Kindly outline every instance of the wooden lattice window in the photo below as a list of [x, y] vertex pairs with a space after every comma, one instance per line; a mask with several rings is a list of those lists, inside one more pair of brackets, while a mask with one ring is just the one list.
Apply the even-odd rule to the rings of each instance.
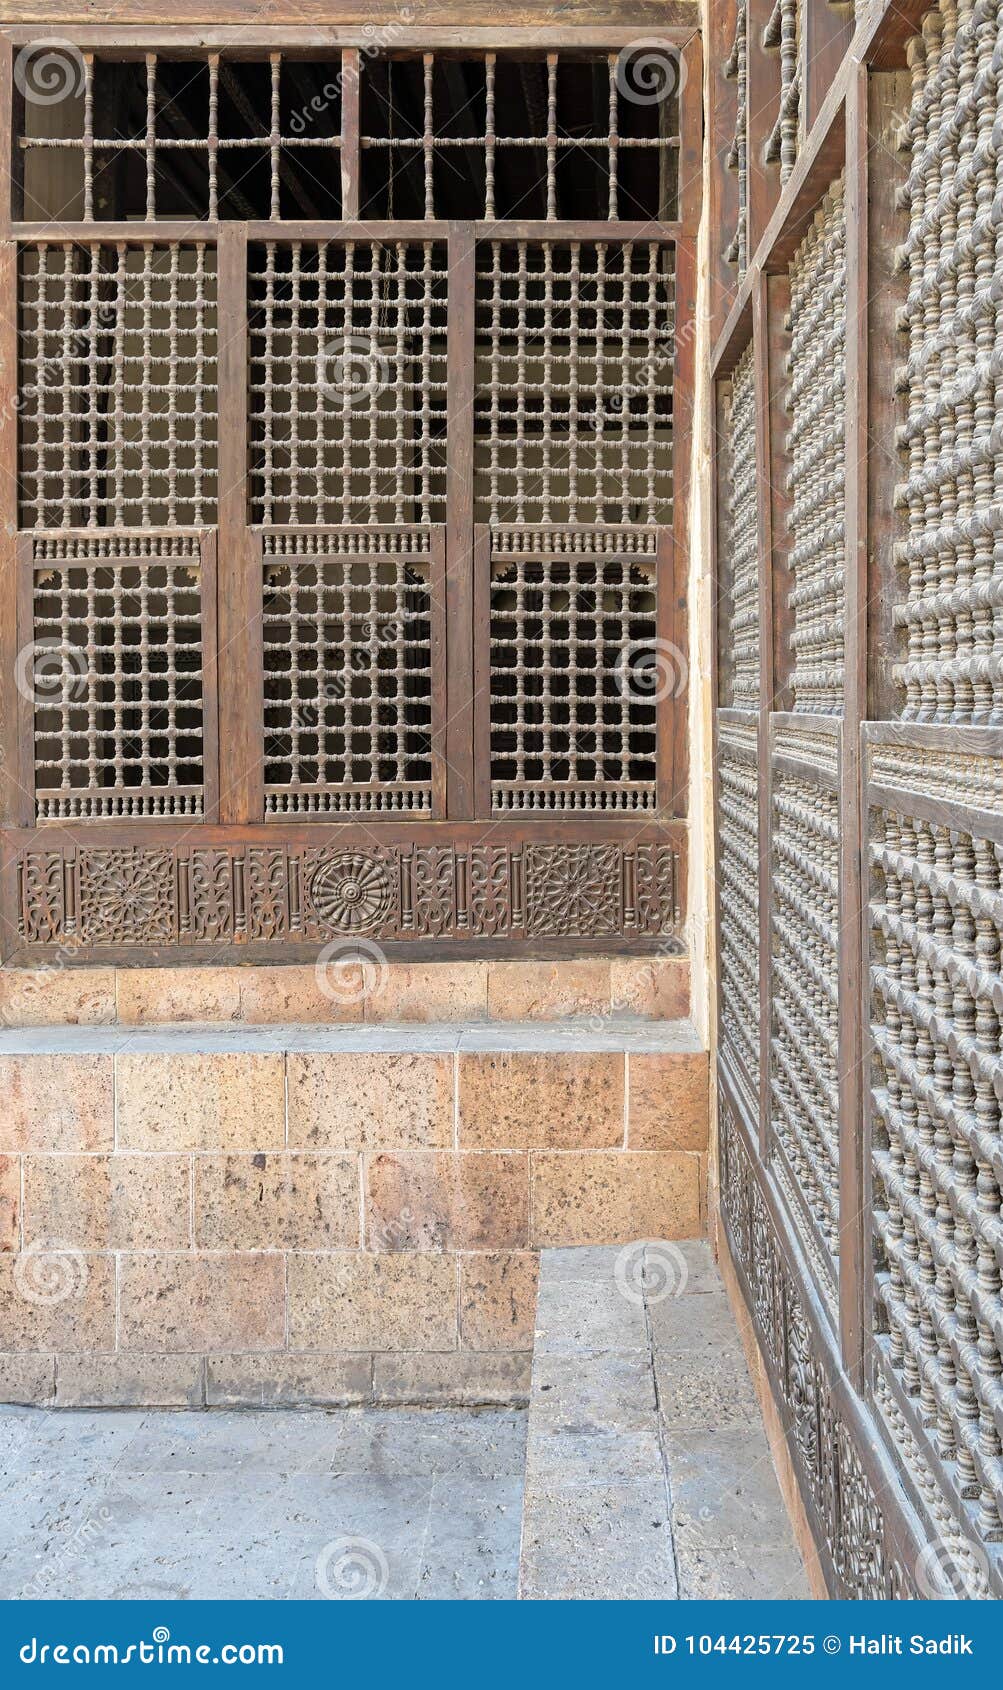
[[[643, 220], [675, 215], [679, 150], [678, 60], [664, 44], [648, 43], [648, 53], [590, 56], [551, 53], [536, 56], [424, 54], [420, 60], [386, 56], [368, 65], [362, 88], [362, 211], [365, 216]], [[647, 77], [647, 97], [635, 97]]]
[[252, 486], [255, 520], [264, 523], [442, 522], [446, 474], [447, 276], [445, 248], [437, 242], [350, 242], [267, 244], [251, 249], [249, 276]]
[[33, 640], [20, 656], [24, 687], [32, 712], [35, 801], [38, 820], [205, 816], [207, 772], [215, 749], [214, 724], [206, 719], [206, 681], [214, 682], [214, 572], [211, 550], [193, 536], [75, 537], [29, 541], [23, 566], [31, 605]]
[[22, 249], [19, 280], [20, 523], [26, 528], [189, 526], [216, 521], [217, 344], [215, 250], [202, 244], [123, 243], [30, 245]]
[[[257, 59], [206, 54], [182, 58], [159, 52], [132, 59], [84, 53], [67, 61], [64, 73], [73, 86], [62, 135], [39, 133], [38, 109], [27, 102], [21, 215], [27, 218], [69, 216], [108, 219], [337, 217], [341, 215], [341, 126], [342, 70], [339, 55], [326, 60], [273, 53]], [[58, 156], [58, 172], [45, 169]], [[56, 183], [60, 203], [52, 203]]]
[[[214, 29], [211, 40], [137, 26], [126, 43], [107, 29], [15, 50], [11, 286], [19, 319], [0, 348], [0, 368], [17, 368], [16, 429], [0, 430], [10, 493], [0, 529], [16, 555], [18, 679], [0, 677], [0, 722], [20, 724], [0, 774], [6, 825], [20, 830], [15, 946], [58, 945], [69, 930], [86, 953], [110, 944], [313, 948], [332, 933], [370, 931], [385, 943], [678, 945], [684, 895], [685, 522], [672, 491], [690, 452], [675, 419], [692, 408], [675, 356], [676, 298], [693, 299], [700, 133], [698, 40], [672, 26], [655, 43], [562, 24], [536, 44], [520, 29], [442, 48], [410, 26], [385, 41], [338, 27]], [[47, 660], [59, 673], [82, 652], [80, 693], [67, 703], [32, 692]], [[347, 883], [371, 889], [363, 911]]]
[[[433, 674], [441, 662], [443, 583], [441, 530], [344, 529], [322, 533], [267, 533], [263, 539], [263, 635], [265, 682], [265, 795], [268, 814], [433, 812]], [[434, 807], [441, 810], [441, 788]]]
[[484, 522], [670, 523], [672, 475], [671, 458], [673, 331], [672, 255], [656, 242], [495, 242], [483, 245], [477, 257], [477, 514]]
[[493, 535], [489, 597], [491, 802], [492, 811], [652, 811], [657, 803], [656, 718], [658, 604], [658, 532], [500, 530]]
[[787, 442], [791, 463], [789, 482], [792, 583], [789, 598], [791, 617], [790, 683], [795, 710], [828, 714], [842, 710], [845, 660], [845, 423], [847, 289], [843, 179], [834, 182], [791, 263], [789, 432]]

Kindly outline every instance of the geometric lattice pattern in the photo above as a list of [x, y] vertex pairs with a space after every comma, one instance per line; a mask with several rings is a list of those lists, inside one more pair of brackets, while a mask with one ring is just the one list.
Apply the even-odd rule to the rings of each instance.
[[914, 98], [906, 129], [913, 157], [902, 199], [911, 217], [904, 251], [910, 287], [903, 317], [908, 334], [906, 377], [908, 416], [900, 433], [905, 473], [897, 495], [907, 526], [899, 548], [901, 599], [895, 610], [905, 649], [895, 672], [902, 689], [901, 714], [920, 722], [1003, 723], [1003, 637], [999, 617], [999, 514], [1003, 488], [1003, 459], [996, 437], [1000, 407], [998, 286], [1002, 268], [992, 199], [997, 190], [995, 157], [987, 141], [1001, 110], [997, 82], [1003, 27], [999, 12], [943, 5], [927, 14], [913, 60]]
[[554, 53], [516, 59], [494, 53], [456, 57], [425, 52], [418, 67], [389, 56], [368, 60], [362, 96], [362, 211], [368, 216], [494, 218], [499, 217], [636, 219], [672, 216], [678, 147], [678, 57], [667, 44], [649, 43], [644, 53], [579, 57]]
[[446, 263], [444, 247], [430, 242], [269, 242], [251, 249], [249, 269], [252, 489], [254, 520], [266, 525], [434, 522], [443, 520], [446, 473]]
[[752, 1106], [758, 1109], [760, 1015], [759, 852], [757, 737], [755, 728], [719, 722], [717, 763], [719, 802], [718, 852], [716, 870], [718, 884], [720, 1004], [723, 1042], [737, 1054], [752, 1091]]
[[789, 563], [793, 579], [789, 602], [793, 617], [791, 686], [796, 710], [838, 714], [842, 711], [845, 595], [845, 357], [846, 317], [845, 219], [842, 179], [831, 186], [809, 232], [791, 262], [789, 428], [787, 444], [791, 460], [789, 528], [792, 540]]
[[[151, 52], [134, 61], [60, 51], [58, 43], [25, 60], [26, 82], [43, 93], [65, 84], [69, 95], [62, 103], [67, 116], [58, 138], [26, 134], [22, 141], [27, 157], [24, 215], [34, 218], [40, 213], [30, 193], [33, 165], [58, 147], [64, 179], [81, 199], [84, 220], [127, 213], [152, 219], [179, 214], [200, 218], [338, 214], [340, 194], [341, 100], [340, 52], [335, 65], [273, 53], [262, 59], [228, 58], [212, 53], [177, 59]], [[310, 202], [320, 189], [325, 196], [322, 208]]]
[[173, 818], [203, 814], [203, 697], [202, 588], [199, 548], [193, 539], [116, 536], [92, 540], [56, 539], [36, 542], [33, 582], [33, 635], [30, 691], [34, 706], [34, 760], [37, 818]]
[[656, 805], [656, 695], [681, 677], [666, 676], [656, 641], [656, 534], [502, 533], [493, 535], [490, 593], [490, 732], [493, 811], [534, 810], [652, 810]]
[[755, 395], [751, 344], [735, 367], [725, 425], [727, 432], [727, 532], [728, 554], [725, 561], [730, 574], [730, 594], [722, 605], [720, 630], [722, 673], [731, 673], [731, 695], [727, 702], [735, 707], [758, 710], [760, 677], [758, 527], [759, 488], [757, 480], [755, 434]]
[[22, 249], [19, 289], [20, 522], [26, 528], [191, 526], [216, 521], [216, 257], [214, 248], [200, 244], [129, 246], [124, 243], [80, 245], [67, 242]]
[[777, 120], [766, 143], [765, 154], [767, 162], [779, 163], [781, 184], [786, 183], [794, 168], [799, 150], [801, 122], [802, 86], [800, 52], [803, 0], [776, 0], [773, 9], [763, 32], [763, 46], [778, 50], [780, 69], [780, 99]]
[[631, 243], [484, 242], [478, 252], [475, 495], [478, 521], [668, 524], [671, 520], [673, 299], [670, 251], [655, 242]]
[[428, 533], [401, 530], [391, 534], [264, 536], [265, 812], [275, 814], [431, 811], [431, 595]]
[[999, 1542], [1003, 1527], [1003, 1453], [1000, 1412], [1003, 1343], [1000, 1304], [1003, 1228], [1000, 1217], [1003, 1173], [1000, 961], [1003, 934], [1002, 847], [983, 837], [890, 811], [873, 815], [871, 861], [874, 872], [872, 984], [876, 1075], [872, 1093], [876, 1317], [880, 1326], [879, 1353], [888, 1378], [968, 1511], [973, 1538]]
[[771, 1109], [772, 1131], [785, 1169], [828, 1257], [839, 1254], [837, 988], [839, 936], [837, 793], [804, 779], [774, 772], [773, 807]]

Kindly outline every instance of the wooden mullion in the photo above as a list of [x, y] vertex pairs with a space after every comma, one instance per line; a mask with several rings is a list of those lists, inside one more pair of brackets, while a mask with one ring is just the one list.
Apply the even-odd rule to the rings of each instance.
[[202, 662], [202, 679], [203, 805], [205, 821], [211, 824], [219, 820], [218, 615], [217, 570], [218, 536], [212, 531], [202, 534], [200, 542], [201, 565], [200, 576]]
[[431, 701], [431, 762], [432, 814], [435, 819], [445, 818], [447, 811], [447, 780], [446, 739], [447, 722], [446, 667], [447, 635], [446, 594], [447, 586], [446, 531], [441, 524], [431, 529], [429, 567]]
[[[9, 39], [0, 38], [0, 239], [7, 239], [13, 224], [15, 188], [15, 171], [19, 168], [15, 151], [15, 90], [13, 74], [14, 49]], [[15, 297], [5, 293], [4, 300]]]
[[[669, 638], [678, 655], [670, 654], [682, 678], [687, 675], [688, 625], [688, 578], [690, 554], [690, 470], [692, 449], [696, 368], [695, 336], [690, 332], [676, 336], [673, 374], [672, 503], [672, 569], [665, 571], [671, 584], [672, 631]], [[689, 690], [684, 686], [671, 701], [672, 766], [669, 814], [684, 817], [688, 808], [687, 778], [689, 745], [687, 699]], [[689, 327], [696, 322], [696, 248], [685, 240], [675, 248], [675, 321]]]
[[773, 497], [775, 400], [770, 391], [776, 375], [776, 353], [771, 340], [776, 325], [769, 295], [776, 288], [758, 274], [752, 297], [753, 373], [755, 399], [755, 445], [757, 478], [761, 491], [758, 507], [760, 681], [758, 737], [759, 790], [758, 794], [760, 999], [759, 1145], [761, 1157], [767, 1156], [770, 1109], [770, 956], [772, 879], [770, 842], [772, 793], [770, 731], [770, 715], [776, 692], [776, 649], [774, 635], [774, 501]]
[[854, 33], [853, 7], [830, 0], [803, 0], [802, 21], [802, 59], [803, 73], [801, 103], [804, 134], [808, 134], [824, 105], [826, 97], [843, 62]]
[[225, 823], [247, 823], [263, 816], [263, 787], [260, 653], [256, 650], [255, 629], [259, 627], [261, 586], [260, 540], [255, 545], [249, 532], [248, 429], [247, 236], [243, 226], [236, 224], [221, 227], [218, 254], [219, 383], [218, 620], [219, 654], [220, 820]]
[[473, 668], [474, 702], [473, 720], [474, 748], [475, 815], [484, 819], [490, 819], [492, 808], [491, 777], [491, 530], [487, 524], [476, 524], [473, 559]]
[[17, 657], [21, 636], [17, 626], [19, 560], [25, 544], [18, 537], [18, 410], [15, 402], [18, 390], [18, 339], [17, 335], [18, 257], [16, 244], [9, 240], [0, 243], [0, 449], [0, 677], [0, 722], [3, 728], [2, 756], [0, 760], [0, 821], [5, 825], [24, 825], [33, 819], [34, 806], [21, 778], [22, 747], [22, 703], [17, 686]]
[[448, 275], [447, 362], [449, 385], [447, 404], [446, 548], [447, 581], [446, 586], [446, 701], [447, 813], [451, 821], [468, 820], [475, 815], [473, 736], [474, 713], [473, 612], [474, 546], [473, 467], [474, 455], [476, 248], [472, 223], [452, 223], [448, 243]]
[[861, 1128], [863, 1044], [861, 1002], [860, 727], [866, 713], [867, 681], [867, 497], [868, 389], [867, 325], [868, 309], [868, 124], [866, 67], [859, 66], [848, 90], [845, 206], [847, 290], [846, 294], [845, 449], [844, 726], [840, 758], [838, 1035], [840, 1256], [839, 1261], [839, 1324], [843, 1364], [857, 1388], [862, 1383], [862, 1337], [864, 1313], [861, 1298], [866, 1229], [862, 1203]]
[[360, 69], [360, 53], [358, 47], [347, 47], [342, 50], [341, 91], [341, 140], [340, 159], [342, 190], [342, 216], [345, 221], [359, 217], [361, 186]]

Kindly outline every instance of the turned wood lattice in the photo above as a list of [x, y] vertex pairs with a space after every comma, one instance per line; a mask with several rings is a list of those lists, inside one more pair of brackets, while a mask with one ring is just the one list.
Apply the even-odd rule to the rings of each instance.
[[679, 59], [666, 41], [651, 40], [630, 51], [586, 58], [557, 53], [528, 57], [423, 54], [419, 64], [387, 57], [368, 66], [362, 85], [362, 214], [382, 217], [557, 218], [628, 219], [674, 217], [679, 143], [678, 112]]
[[[999, 361], [1003, 328], [990, 291], [998, 274], [997, 239], [991, 204], [997, 183], [992, 153], [997, 107], [985, 94], [996, 87], [995, 26], [990, 16], [974, 21], [971, 8], [941, 7], [929, 13], [911, 54], [916, 97], [906, 126], [912, 162], [901, 200], [911, 217], [903, 254], [909, 280], [903, 315], [907, 331], [907, 414], [901, 430], [905, 475], [897, 495], [908, 526], [900, 544], [901, 571], [896, 619], [902, 634], [901, 660], [895, 673], [902, 690], [901, 710], [906, 720], [1003, 724], [998, 537], [1003, 467], [998, 445]], [[949, 136], [944, 129], [945, 113], [957, 111], [957, 129]]]
[[[1003, 17], [997, 5], [941, 0], [926, 12], [876, 3], [845, 12], [813, 0], [781, 0], [760, 36], [768, 4], [748, 10], [746, 123], [752, 219], [746, 277], [716, 269], [716, 843], [721, 1186], [725, 1236], [788, 1429], [788, 1446], [832, 1595], [998, 1598], [1003, 1591], [1003, 726], [1000, 659], [1001, 349], [998, 140], [1003, 109]], [[716, 91], [717, 253], [740, 257], [726, 157], [736, 99], [726, 85]], [[730, 6], [711, 13], [720, 53], [738, 77], [743, 36]]]
[[776, 0], [763, 33], [763, 46], [776, 51], [779, 61], [780, 95], [777, 119], [765, 145], [766, 161], [779, 164], [781, 183], [786, 182], [792, 174], [799, 150], [803, 91], [803, 75], [801, 59], [801, 37], [805, 0]]
[[790, 684], [796, 711], [841, 712], [844, 663], [845, 574], [845, 364], [846, 302], [845, 224], [841, 181], [831, 187], [791, 265], [789, 427], [788, 435], [791, 548], [789, 552], [792, 666]]
[[445, 247], [429, 242], [269, 243], [251, 250], [249, 274], [252, 494], [255, 520], [263, 524], [421, 522], [443, 521], [446, 477], [447, 277]]
[[658, 243], [512, 243], [486, 242], [478, 256], [475, 500], [479, 519], [486, 522], [666, 523], [671, 520], [672, 466], [668, 448], [672, 424], [673, 310], [670, 254]]
[[497, 530], [492, 537], [489, 604], [491, 801], [492, 811], [653, 811], [657, 803], [656, 724], [658, 690], [680, 679], [665, 673], [657, 643], [658, 531]]
[[[174, 214], [210, 219], [340, 214], [342, 69], [337, 55], [326, 61], [276, 53], [259, 58], [230, 59], [216, 52], [178, 59], [159, 52], [128, 60], [85, 52], [68, 61], [63, 81], [69, 133], [56, 136], [28, 132], [19, 138], [25, 160], [24, 217], [68, 215], [66, 200], [78, 203], [83, 220], [134, 215], [149, 220]], [[55, 206], [46, 190], [45, 163], [58, 164], [62, 201]], [[58, 56], [52, 52], [53, 76], [58, 75]], [[44, 92], [44, 67], [37, 78]]]
[[443, 601], [439, 548], [431, 531], [398, 529], [265, 534], [263, 541], [263, 624], [266, 811], [270, 814], [431, 812], [433, 628]]
[[725, 261], [736, 266], [739, 280], [744, 276], [748, 260], [748, 0], [739, 0], [736, 12], [735, 31], [730, 53], [724, 64], [722, 74], [736, 84], [736, 113], [733, 139], [726, 158], [727, 168], [736, 174], [738, 206], [734, 230], [725, 250]]
[[24, 564], [31, 581], [34, 639], [24, 671], [34, 703], [34, 765], [38, 819], [202, 816], [207, 753], [204, 714], [204, 594], [212, 589], [196, 538], [150, 539], [140, 536], [36, 539]]
[[216, 521], [217, 455], [217, 325], [216, 252], [203, 244], [64, 244], [24, 246], [21, 255], [19, 297], [20, 525], [26, 528], [199, 525]]

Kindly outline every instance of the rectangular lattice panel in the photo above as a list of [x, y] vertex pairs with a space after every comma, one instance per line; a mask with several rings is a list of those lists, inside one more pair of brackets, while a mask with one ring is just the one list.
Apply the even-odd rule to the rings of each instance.
[[19, 353], [18, 376], [20, 522], [26, 528], [202, 526], [216, 518], [217, 363], [216, 258], [214, 248], [199, 244], [130, 246], [124, 243], [84, 245], [62, 244], [23, 247], [19, 267]]
[[[19, 71], [26, 95], [20, 145], [24, 157], [23, 216], [27, 219], [105, 219], [337, 217], [341, 215], [341, 55], [336, 49], [328, 59], [272, 54], [257, 60], [211, 53], [178, 59], [159, 53], [128, 59], [80, 51], [55, 41], [20, 54]], [[57, 127], [46, 119], [58, 90], [61, 120]]]
[[755, 395], [752, 347], [751, 343], [737, 363], [724, 408], [724, 436], [718, 470], [723, 518], [719, 561], [722, 589], [718, 605], [718, 669], [721, 680], [720, 702], [724, 705], [759, 710], [760, 667], [758, 524], [759, 493], [756, 458]]
[[478, 520], [485, 522], [655, 524], [671, 523], [672, 477], [672, 396], [674, 309], [671, 251], [657, 243], [546, 242], [485, 242], [478, 250], [476, 324], [475, 497]]
[[789, 430], [786, 443], [790, 459], [789, 565], [792, 578], [789, 604], [792, 615], [790, 684], [795, 710], [839, 714], [843, 706], [845, 583], [845, 388], [846, 296], [844, 188], [840, 179], [829, 189], [809, 231], [790, 264]]
[[[870, 810], [872, 1059], [870, 1155], [873, 1198], [876, 1397], [893, 1441], [912, 1476], [929, 1462], [937, 1476], [936, 1490], [962, 1523], [944, 1536], [969, 1548], [1000, 1585], [1003, 1514], [1000, 1401], [1003, 1348], [1001, 1305], [1003, 1147], [1000, 1098], [1003, 1094], [1001, 946], [1003, 935], [1003, 851], [998, 820], [972, 811], [955, 826], [927, 818], [927, 801], [904, 798], [899, 808], [873, 801]], [[944, 752], [943, 765], [964, 786], [968, 754]]]
[[718, 828], [716, 873], [718, 890], [721, 1044], [738, 1063], [738, 1077], [744, 1081], [754, 1117], [758, 1112], [760, 1050], [759, 815], [759, 786], [757, 724], [719, 719], [717, 744]]
[[912, 164], [902, 197], [910, 218], [904, 250], [909, 291], [903, 314], [909, 344], [904, 379], [907, 413], [900, 435], [906, 476], [896, 492], [904, 517], [896, 620], [902, 632], [902, 661], [894, 671], [901, 688], [901, 714], [918, 722], [1003, 723], [1003, 628], [1000, 620], [999, 559], [1003, 461], [998, 442], [1000, 319], [998, 297], [1003, 271], [995, 207], [994, 123], [998, 123], [997, 62], [1003, 46], [1003, 21], [995, 7], [988, 14], [941, 4], [925, 16], [922, 39], [912, 43], [914, 99], [905, 129]]
[[667, 41], [643, 40], [619, 54], [587, 57], [560, 53], [518, 58], [491, 52], [475, 55], [371, 56], [364, 65], [361, 96], [362, 214], [382, 218], [662, 219], [675, 216], [679, 137], [679, 57]]
[[724, 253], [726, 262], [736, 265], [738, 281], [744, 277], [748, 262], [748, 146], [747, 142], [748, 98], [748, 0], [738, 0], [733, 45], [720, 74], [736, 84], [736, 113], [734, 135], [725, 160], [727, 168], [736, 174], [738, 204], [734, 231]]
[[[774, 766], [772, 792], [770, 1113], [774, 1170], [826, 1298], [835, 1299], [839, 1233], [838, 957], [839, 943], [837, 741], [829, 735], [817, 746], [804, 737], [799, 724], [781, 732], [774, 721]], [[782, 748], [787, 767], [778, 766], [777, 755]]]
[[779, 107], [776, 121], [766, 143], [765, 154], [767, 162], [779, 164], [781, 184], [786, 183], [793, 171], [799, 151], [802, 128], [802, 98], [801, 40], [804, 0], [776, 0], [763, 33], [763, 46], [775, 51], [778, 59], [779, 93]]
[[252, 493], [254, 520], [266, 526], [281, 524], [436, 523], [445, 519], [447, 375], [446, 346], [447, 269], [445, 247], [431, 242], [268, 242], [251, 248], [249, 278]]
[[432, 813], [433, 653], [441, 654], [436, 621], [442, 614], [441, 535], [428, 530], [345, 530], [336, 533], [263, 534], [263, 617], [265, 805], [267, 815]]
[[26, 564], [31, 573], [31, 637], [21, 651], [19, 679], [26, 688], [33, 712], [33, 758], [37, 820], [202, 817], [207, 764], [215, 751], [205, 731], [204, 622], [213, 616], [214, 585], [204, 569], [197, 536], [119, 536], [36, 539]]
[[[659, 534], [654, 530], [568, 531], [496, 530], [491, 535], [488, 638], [490, 647], [490, 759], [492, 811], [652, 811], [656, 806], [656, 762], [658, 699], [665, 678], [657, 633]], [[679, 690], [685, 677], [678, 672], [671, 679]]]

